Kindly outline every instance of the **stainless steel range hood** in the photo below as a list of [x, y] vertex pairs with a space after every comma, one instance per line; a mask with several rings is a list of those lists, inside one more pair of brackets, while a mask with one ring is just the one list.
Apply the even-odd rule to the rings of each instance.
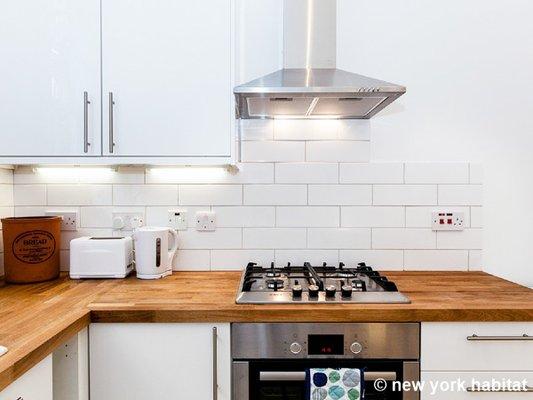
[[336, 0], [284, 0], [284, 64], [285, 68], [234, 88], [237, 118], [244, 119], [289, 118], [314, 118], [369, 119], [407, 91], [405, 87], [335, 68], [336, 42]]

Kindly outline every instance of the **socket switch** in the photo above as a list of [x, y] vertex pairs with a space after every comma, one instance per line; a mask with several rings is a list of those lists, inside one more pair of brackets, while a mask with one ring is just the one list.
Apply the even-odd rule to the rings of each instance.
[[197, 231], [216, 231], [216, 213], [211, 211], [200, 211], [196, 213], [196, 227]]
[[77, 231], [78, 225], [78, 213], [79, 212], [75, 211], [50, 210], [45, 212], [45, 216], [58, 216], [62, 217], [61, 226], [61, 231]]

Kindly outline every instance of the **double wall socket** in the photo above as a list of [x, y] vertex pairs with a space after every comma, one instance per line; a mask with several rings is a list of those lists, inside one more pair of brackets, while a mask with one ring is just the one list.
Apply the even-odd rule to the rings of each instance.
[[46, 216], [62, 216], [61, 227], [61, 231], [77, 231], [78, 225], [78, 212], [76, 211], [47, 210], [45, 213]]
[[465, 229], [464, 224], [464, 212], [450, 211], [433, 211], [432, 214], [432, 229], [435, 231], [460, 231]]

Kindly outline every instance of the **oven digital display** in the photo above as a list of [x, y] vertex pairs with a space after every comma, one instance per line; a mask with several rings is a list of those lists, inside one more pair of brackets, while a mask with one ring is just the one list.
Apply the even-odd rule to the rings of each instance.
[[308, 335], [308, 355], [344, 355], [344, 335]]

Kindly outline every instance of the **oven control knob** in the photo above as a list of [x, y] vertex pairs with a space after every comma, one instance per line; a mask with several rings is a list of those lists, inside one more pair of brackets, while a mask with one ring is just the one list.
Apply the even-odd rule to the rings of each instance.
[[316, 285], [309, 285], [308, 289], [308, 293], [310, 298], [317, 298], [319, 293], [319, 287]]
[[295, 354], [295, 355], [299, 354], [302, 350], [302, 346], [297, 342], [294, 342], [290, 345], [290, 349], [291, 353]]
[[353, 342], [350, 346], [350, 349], [353, 354], [359, 354], [362, 350], [363, 348], [361, 344], [357, 342]]
[[325, 288], [326, 293], [326, 297], [331, 298], [335, 297], [336, 289], [336, 287], [332, 285], [330, 285]]
[[294, 298], [301, 298], [302, 296], [302, 286], [298, 284], [294, 284], [292, 288], [292, 294]]

